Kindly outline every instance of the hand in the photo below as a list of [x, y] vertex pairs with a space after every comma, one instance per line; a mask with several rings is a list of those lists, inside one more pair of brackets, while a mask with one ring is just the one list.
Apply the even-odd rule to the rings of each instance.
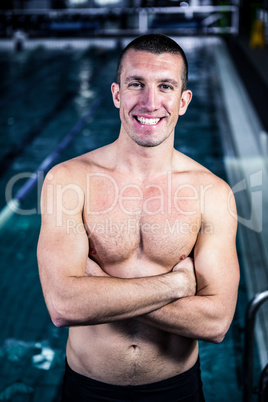
[[172, 272], [176, 272], [176, 271], [184, 274], [185, 283], [185, 287], [184, 291], [185, 291], [184, 297], [187, 296], [194, 296], [196, 293], [196, 286], [197, 286], [195, 273], [194, 266], [194, 262], [192, 258], [188, 257], [187, 257], [181, 261], [173, 267]]
[[101, 269], [101, 268], [96, 262], [89, 258], [88, 257], [85, 272], [85, 276], [105, 277], [109, 277], [109, 275]]

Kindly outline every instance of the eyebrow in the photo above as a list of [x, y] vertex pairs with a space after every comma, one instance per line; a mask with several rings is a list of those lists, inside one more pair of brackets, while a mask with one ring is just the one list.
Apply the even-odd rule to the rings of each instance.
[[[133, 76], [128, 76], [124, 81], [125, 84], [129, 83], [131, 81], [139, 81], [144, 82], [145, 80], [144, 78], [140, 76], [132, 75]], [[179, 87], [177, 86], [179, 85], [177, 81], [171, 78], [165, 78], [163, 79], [159, 79], [158, 82], [161, 83], [169, 83], [175, 87]]]
[[144, 81], [144, 78], [140, 76], [133, 75], [131, 76], [126, 77], [126, 80], [125, 78], [124, 83], [127, 83], [134, 80], [135, 81]]
[[174, 87], [178, 87], [178, 82], [176, 80], [167, 78], [167, 79], [160, 80], [160, 82], [165, 83], [169, 83], [173, 85]]

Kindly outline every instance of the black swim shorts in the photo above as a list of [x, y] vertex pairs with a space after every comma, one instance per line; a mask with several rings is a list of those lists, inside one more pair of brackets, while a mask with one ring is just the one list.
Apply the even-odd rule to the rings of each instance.
[[63, 382], [61, 402], [89, 402], [99, 401], [122, 402], [203, 402], [205, 401], [202, 389], [202, 384], [200, 371], [199, 359], [194, 366], [187, 371], [172, 378], [149, 384], [133, 386], [120, 386], [103, 383], [81, 375], [73, 371], [68, 365], [67, 360]]

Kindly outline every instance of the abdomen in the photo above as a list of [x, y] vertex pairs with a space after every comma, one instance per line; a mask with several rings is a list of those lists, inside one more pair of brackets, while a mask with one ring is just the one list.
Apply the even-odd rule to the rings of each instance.
[[133, 319], [129, 319], [108, 324], [104, 324], [87, 327], [74, 327], [70, 329], [67, 351], [67, 356], [68, 362], [72, 369], [86, 376], [103, 382], [120, 385], [136, 385], [150, 383], [169, 378], [189, 369], [193, 366], [197, 359], [198, 349], [196, 341], [185, 338], [159, 330], [138, 322]]

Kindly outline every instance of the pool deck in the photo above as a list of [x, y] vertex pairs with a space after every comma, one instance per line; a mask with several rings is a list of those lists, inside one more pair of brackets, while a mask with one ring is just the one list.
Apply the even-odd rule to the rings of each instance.
[[[231, 136], [227, 133], [222, 137], [225, 150], [225, 164], [228, 176], [228, 180], [235, 194], [237, 203], [239, 228], [238, 236], [243, 250], [242, 261], [245, 271], [248, 295], [251, 300], [256, 293], [268, 290], [268, 250], [266, 246], [268, 242], [268, 217], [266, 212], [268, 208], [268, 144], [267, 117], [268, 76], [263, 72], [267, 71], [268, 61], [268, 48], [258, 49], [252, 49], [244, 38], [236, 38], [233, 43], [227, 42], [229, 50], [232, 55], [234, 48], [239, 54], [238, 48], [243, 56], [239, 59], [227, 57], [227, 48], [220, 46], [216, 57], [220, 83], [225, 100]], [[255, 334], [258, 347], [261, 366], [264, 367], [268, 361], [268, 303], [265, 303], [260, 309], [257, 315], [256, 328]], [[254, 88], [259, 98], [256, 103], [251, 95]], [[250, 80], [250, 85], [245, 85], [242, 78]], [[242, 68], [244, 73], [239, 74]]]

